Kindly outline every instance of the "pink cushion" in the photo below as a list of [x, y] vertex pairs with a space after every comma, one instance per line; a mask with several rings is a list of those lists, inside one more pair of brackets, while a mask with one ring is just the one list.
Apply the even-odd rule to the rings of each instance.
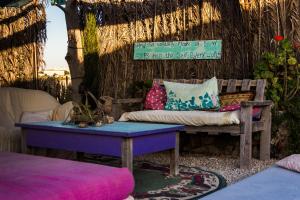
[[232, 111], [239, 110], [241, 106], [239, 105], [241, 104], [236, 104], [232, 105], [227, 105], [220, 108], [219, 111], [222, 112]]
[[277, 162], [276, 164], [281, 167], [295, 171], [300, 172], [300, 154], [295, 154], [291, 155]]
[[[219, 109], [220, 112], [226, 112], [231, 111], [240, 110], [241, 107], [240, 104], [236, 104], [232, 105], [228, 105], [224, 106]], [[252, 112], [252, 116], [254, 120], [258, 120], [260, 119], [261, 109], [262, 108], [257, 107], [253, 107]]]
[[127, 198], [134, 188], [134, 180], [132, 175], [127, 168], [118, 168], [96, 164], [86, 163], [74, 161], [58, 159], [36, 156], [21, 154], [0, 152], [0, 200], [15, 200], [19, 199], [26, 200], [33, 200], [37, 199], [48, 200], [91, 200], [102, 199], [119, 200]]
[[152, 110], [163, 110], [166, 102], [167, 100], [166, 90], [161, 86], [159, 84], [155, 83], [151, 89], [149, 91], [146, 96], [145, 103], [145, 109]]

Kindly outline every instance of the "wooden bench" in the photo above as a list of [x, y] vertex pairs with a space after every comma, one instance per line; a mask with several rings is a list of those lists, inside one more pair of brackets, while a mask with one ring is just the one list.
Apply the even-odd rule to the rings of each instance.
[[[240, 168], [247, 168], [250, 166], [252, 155], [252, 132], [260, 132], [260, 159], [265, 160], [270, 159], [271, 122], [271, 110], [272, 102], [268, 100], [265, 100], [265, 92], [266, 80], [254, 80], [246, 79], [240, 80], [232, 79], [226, 80], [222, 79], [218, 79], [218, 87], [220, 93], [230, 93], [244, 91], [253, 91], [255, 95], [254, 101], [242, 102], [241, 105], [241, 116], [239, 125], [213, 126], [203, 126], [199, 127], [195, 126], [186, 126], [185, 131], [187, 133], [198, 133], [205, 132], [209, 134], [228, 133], [235, 136], [240, 136]], [[113, 112], [116, 118], [122, 114], [122, 104], [137, 103], [143, 103], [143, 98], [132, 98], [130, 99], [118, 99], [114, 101]], [[178, 79], [174, 80], [170, 79], [164, 79], [167, 81], [195, 84], [201, 83], [206, 80], [194, 79]], [[261, 107], [261, 118], [257, 121], [252, 121], [252, 110], [254, 106]], [[163, 85], [163, 79], [156, 79], [152, 82]]]

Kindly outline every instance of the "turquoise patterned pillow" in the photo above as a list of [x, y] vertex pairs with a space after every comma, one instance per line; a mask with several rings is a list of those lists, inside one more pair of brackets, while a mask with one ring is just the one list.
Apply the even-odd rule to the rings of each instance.
[[216, 109], [220, 107], [218, 93], [218, 88], [217, 79], [214, 77], [201, 84], [190, 84], [170, 82], [164, 81], [165, 86], [167, 94], [167, 102], [165, 106], [166, 111], [167, 110], [201, 110]]

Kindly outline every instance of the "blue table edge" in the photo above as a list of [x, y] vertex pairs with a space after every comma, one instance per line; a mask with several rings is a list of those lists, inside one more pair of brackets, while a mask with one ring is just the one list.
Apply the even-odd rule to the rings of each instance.
[[[101, 132], [98, 131], [100, 130], [94, 130], [83, 128], [74, 127], [74, 128], [57, 127], [48, 125], [40, 125], [36, 122], [32, 122], [34, 123], [15, 123], [15, 126], [18, 127], [28, 129], [47, 130], [51, 131], [58, 130], [66, 132], [79, 133], [83, 133], [96, 134], [106, 136], [124, 137], [128, 137], [128, 138], [141, 136], [154, 134], [157, 133], [164, 133], [184, 131], [185, 126], [184, 125], [174, 124], [154, 123], [136, 122], [133, 123], [138, 123], [151, 124], [156, 125], [154, 124], [166, 125], [170, 125], [174, 127], [156, 129], [143, 131], [122, 132], [114, 131], [109, 131], [101, 130]], [[132, 123], [130, 122], [122, 122], [125, 123]], [[114, 132], [114, 135], [110, 134]]]

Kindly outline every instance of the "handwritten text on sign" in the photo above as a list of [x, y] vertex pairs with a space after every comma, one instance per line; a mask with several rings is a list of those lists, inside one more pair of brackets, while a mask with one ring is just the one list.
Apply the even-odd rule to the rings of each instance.
[[203, 41], [183, 41], [161, 42], [145, 42], [135, 43], [134, 48], [134, 60], [171, 60], [176, 59], [174, 60], [181, 59], [221, 59], [221, 52], [222, 40], [205, 40]]

